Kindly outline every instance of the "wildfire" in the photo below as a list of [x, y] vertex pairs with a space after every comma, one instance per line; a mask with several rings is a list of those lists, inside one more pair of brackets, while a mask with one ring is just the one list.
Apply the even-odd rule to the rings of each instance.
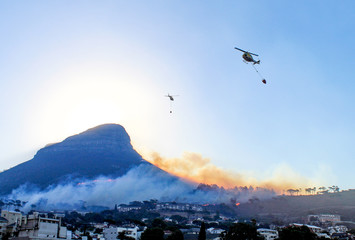
[[239, 202], [234, 205], [238, 206], [240, 205], [240, 204]]

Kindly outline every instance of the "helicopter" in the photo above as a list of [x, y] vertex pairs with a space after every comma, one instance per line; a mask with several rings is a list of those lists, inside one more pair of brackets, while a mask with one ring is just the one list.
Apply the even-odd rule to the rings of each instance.
[[168, 98], [172, 101], [174, 101], [174, 97], [178, 96], [180, 95], [171, 95], [167, 94], [169, 95], [165, 95], [165, 97], [170, 97]]
[[257, 60], [257, 61], [253, 59], [252, 55], [259, 57], [257, 56], [259, 55], [246, 51], [245, 51], [236, 47], [235, 48], [235, 49], [241, 51], [245, 53], [242, 55], [243, 59], [247, 62], [251, 62], [255, 65], [256, 64], [260, 64], [260, 60]]
[[180, 95], [171, 95], [168, 93], [169, 94], [164, 96], [169, 98], [171, 102], [170, 103], [170, 113], [172, 113], [172, 101], [174, 101], [174, 97], [178, 96]]
[[243, 54], [242, 56], [244, 60], [242, 60], [246, 63], [250, 62], [253, 63], [252, 65], [254, 69], [262, 79], [262, 83], [266, 84], [266, 79], [264, 78], [263, 77], [259, 72], [254, 65], [256, 64], [260, 64], [260, 60], [255, 60], [252, 56], [252, 55], [258, 57], [258, 55], [254, 53], [249, 52], [236, 47], [234, 47], [235, 49], [240, 51], [244, 53]]

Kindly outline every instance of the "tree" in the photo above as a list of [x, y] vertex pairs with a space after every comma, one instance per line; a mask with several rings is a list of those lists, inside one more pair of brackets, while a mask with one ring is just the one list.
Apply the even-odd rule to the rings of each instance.
[[159, 228], [164, 229], [168, 226], [167, 225], [162, 219], [158, 218], [154, 219], [151, 225], [153, 228]]
[[315, 233], [311, 232], [309, 228], [305, 226], [298, 227], [296, 226], [290, 226], [292, 227], [287, 227], [282, 229], [279, 233], [279, 237], [278, 240], [315, 240], [317, 239], [317, 235]]
[[2, 239], [5, 240], [9, 240], [11, 236], [12, 235], [8, 232], [7, 232], [3, 235]]
[[319, 190], [318, 194], [321, 193], [325, 193], [326, 189], [326, 187], [322, 186], [317, 189]]
[[287, 191], [289, 194], [289, 195], [293, 196], [294, 193], [299, 192], [299, 190], [292, 189], [288, 189]]
[[87, 236], [87, 238], [88, 240], [92, 240], [92, 238], [89, 232], [85, 232], [83, 235], [83, 236]]
[[221, 235], [221, 239], [224, 240], [261, 240], [264, 238], [260, 236], [259, 237], [258, 231], [257, 233], [256, 227], [249, 224], [243, 223], [238, 223], [231, 225], [228, 231], [229, 232], [223, 233]]
[[184, 237], [182, 232], [178, 229], [175, 230], [171, 232], [173, 233], [167, 237], [166, 240], [184, 240]]
[[141, 238], [141, 240], [164, 240], [164, 231], [160, 228], [148, 228], [142, 233]]
[[205, 224], [203, 221], [201, 224], [200, 231], [198, 236], [198, 240], [206, 240], [206, 229]]

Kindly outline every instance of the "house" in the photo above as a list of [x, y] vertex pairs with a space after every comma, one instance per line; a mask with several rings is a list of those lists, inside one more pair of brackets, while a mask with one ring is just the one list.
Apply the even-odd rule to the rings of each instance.
[[321, 224], [328, 223], [336, 223], [341, 221], [341, 219], [340, 215], [332, 214], [320, 214], [318, 215], [308, 215], [308, 223], [314, 224], [315, 223], [323, 223]]
[[345, 233], [349, 230], [348, 229], [346, 226], [342, 225], [338, 225], [336, 226], [328, 227], [328, 231], [330, 234], [337, 233]]
[[2, 217], [0, 217], [0, 239], [2, 239], [2, 238], [6, 233], [6, 227], [8, 224], [8, 220]]
[[52, 240], [67, 239], [67, 231], [66, 227], [61, 226], [61, 220], [59, 219], [48, 218], [39, 216], [39, 212], [34, 212], [33, 214], [22, 217], [21, 224], [18, 230], [18, 237], [11, 238], [14, 240], [22, 239], [37, 240]]
[[201, 205], [195, 204], [182, 203], [170, 202], [166, 202], [164, 203], [160, 203], [156, 204], [156, 210], [165, 210], [182, 211], [186, 211], [191, 210], [200, 212], [204, 210], [203, 209]]
[[184, 235], [187, 234], [194, 235], [198, 235], [200, 231], [200, 228], [191, 228], [189, 229], [180, 229], [180, 230]]
[[2, 217], [8, 220], [8, 223], [9, 225], [15, 223], [15, 225], [20, 225], [21, 223], [22, 214], [21, 212], [17, 212], [13, 211], [2, 210], [1, 213], [1, 217]]
[[136, 227], [114, 227], [104, 228], [103, 233], [105, 240], [117, 240], [117, 237], [119, 233], [124, 232], [126, 236], [134, 238], [136, 240], [140, 239], [140, 237], [143, 231], [140, 230], [139, 227], [135, 226]]
[[220, 234], [226, 230], [224, 230], [219, 228], [215, 228], [211, 227], [212, 228], [208, 228], [207, 231], [208, 233], [213, 234]]
[[311, 232], [315, 233], [318, 237], [330, 238], [329, 237], [327, 234], [323, 233], [322, 234], [323, 229], [317, 226], [302, 224], [294, 223], [290, 225], [299, 227], [304, 226], [308, 227], [311, 231]]
[[278, 231], [276, 230], [268, 229], [264, 228], [261, 228], [257, 229], [257, 231], [260, 235], [264, 237], [265, 240], [272, 240], [278, 238]]
[[290, 225], [293, 226], [300, 227], [304, 226], [308, 227], [313, 233], [318, 234], [316, 233], [321, 233], [323, 229], [317, 226], [302, 224], [297, 223], [294, 223]]
[[117, 207], [117, 211], [120, 212], [127, 212], [135, 210], [139, 210], [142, 208], [139, 206], [121, 206], [121, 205]]

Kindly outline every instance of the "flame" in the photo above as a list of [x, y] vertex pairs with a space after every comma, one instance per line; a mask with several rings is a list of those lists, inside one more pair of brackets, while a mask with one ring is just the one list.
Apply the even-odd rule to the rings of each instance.
[[161, 157], [157, 152], [152, 152], [150, 157], [144, 157], [153, 164], [167, 172], [190, 181], [198, 183], [210, 184], [216, 184], [228, 188], [233, 188], [237, 186], [246, 186], [261, 187], [275, 190], [276, 192], [281, 193], [284, 189], [307, 186], [308, 184], [312, 184], [311, 181], [299, 175], [286, 165], [282, 165], [276, 169], [271, 177], [260, 181], [250, 175], [233, 172], [217, 167], [211, 163], [210, 159], [202, 157], [200, 154], [188, 152], [185, 152], [181, 158], [173, 158], [169, 159]]
[[240, 205], [240, 204], [239, 202], [234, 205], [238, 206]]

